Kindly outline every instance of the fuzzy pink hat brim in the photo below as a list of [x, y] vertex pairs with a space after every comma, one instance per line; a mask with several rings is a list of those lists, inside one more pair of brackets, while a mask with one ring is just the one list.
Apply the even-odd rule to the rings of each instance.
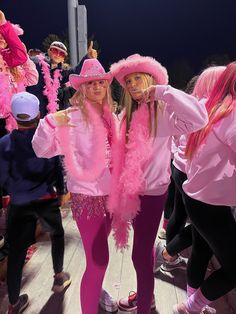
[[123, 87], [125, 87], [125, 77], [130, 74], [133, 73], [145, 73], [151, 75], [155, 80], [157, 84], [164, 85], [168, 84], [168, 74], [166, 68], [161, 65], [158, 61], [151, 57], [147, 56], [142, 56], [138, 54], [130, 55], [127, 59], [123, 59], [118, 62], [111, 65], [110, 70], [112, 74]]
[[98, 75], [93, 75], [84, 76], [73, 74], [70, 75], [69, 78], [70, 83], [73, 88], [77, 90], [81, 85], [85, 83], [90, 81], [101, 80], [107, 80], [110, 85], [111, 83], [113, 78], [110, 72], [107, 73]]

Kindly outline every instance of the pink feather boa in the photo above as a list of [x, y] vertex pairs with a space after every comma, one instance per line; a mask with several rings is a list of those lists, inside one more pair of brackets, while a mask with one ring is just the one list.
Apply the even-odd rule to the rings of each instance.
[[0, 75], [0, 117], [6, 119], [6, 128], [9, 132], [17, 128], [17, 124], [15, 119], [14, 118], [11, 113], [11, 100], [13, 93], [13, 89], [11, 85], [11, 79], [9, 71], [4, 61], [0, 55], [0, 59], [1, 67], [0, 65], [1, 70]]
[[[78, 149], [75, 145], [71, 144], [72, 142], [70, 137], [72, 136], [69, 131], [68, 127], [62, 127], [58, 128], [59, 136], [62, 149], [62, 154], [66, 157], [64, 158], [66, 170], [69, 176], [73, 177], [77, 180], [88, 181], [93, 181], [97, 179], [101, 174], [105, 166], [108, 162], [107, 153], [107, 140], [108, 136], [106, 127], [105, 127], [100, 115], [96, 112], [92, 105], [88, 102], [85, 103], [88, 112], [89, 120], [89, 128], [93, 127], [93, 134], [91, 146], [92, 150], [91, 155], [93, 159], [90, 165], [87, 169], [82, 165], [82, 159], [79, 154]], [[104, 116], [109, 118], [110, 112], [106, 105], [104, 105]]]
[[132, 221], [138, 213], [140, 209], [140, 200], [139, 195], [142, 194], [145, 188], [144, 168], [150, 156], [152, 148], [152, 143], [150, 138], [149, 140], [149, 129], [148, 125], [149, 117], [147, 105], [143, 104], [136, 112], [134, 112], [129, 131], [129, 140], [127, 144], [125, 144], [126, 128], [124, 121], [121, 126], [121, 130], [119, 139], [113, 140], [112, 151], [112, 178], [111, 191], [108, 200], [108, 209], [113, 217], [112, 227], [113, 227], [115, 241], [118, 249], [122, 249], [127, 247], [129, 232]]
[[58, 90], [60, 86], [60, 80], [61, 76], [60, 71], [59, 69], [55, 69], [53, 78], [51, 77], [50, 72], [50, 65], [45, 61], [43, 53], [38, 56], [41, 65], [45, 83], [43, 94], [47, 97], [48, 101], [48, 103], [47, 107], [48, 113], [53, 113], [57, 111], [58, 109], [58, 105], [57, 100], [58, 102], [57, 96]]

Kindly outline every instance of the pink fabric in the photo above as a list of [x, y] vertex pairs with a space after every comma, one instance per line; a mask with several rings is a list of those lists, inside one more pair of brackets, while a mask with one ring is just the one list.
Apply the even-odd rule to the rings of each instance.
[[189, 297], [194, 293], [195, 293], [197, 289], [195, 288], [190, 287], [192, 286], [187, 285], [187, 297]]
[[86, 257], [86, 268], [82, 278], [80, 289], [81, 313], [86, 314], [93, 314], [97, 313], [98, 309], [100, 293], [101, 293], [102, 284], [109, 259], [108, 237], [111, 229], [111, 221], [108, 215], [95, 216], [88, 218], [89, 208], [83, 208], [82, 213], [79, 217], [76, 218], [76, 222], [80, 233], [83, 244]]
[[187, 311], [191, 314], [194, 313], [192, 314], [200, 313], [201, 311], [204, 307], [205, 306], [213, 302], [205, 298], [200, 289], [199, 287], [189, 298], [188, 296], [188, 298], [184, 304]]
[[188, 180], [184, 182], [183, 187], [184, 191], [192, 198], [213, 205], [219, 205], [234, 206], [236, 203], [236, 195], [235, 191], [236, 181], [236, 134], [236, 109], [232, 113], [215, 125], [203, 144], [202, 143], [198, 149], [190, 162], [189, 160], [186, 168], [187, 172]]
[[45, 83], [43, 94], [47, 97], [48, 101], [48, 105], [47, 106], [48, 113], [52, 113], [56, 112], [59, 108], [57, 94], [58, 94], [58, 90], [60, 86], [60, 82], [61, 74], [59, 69], [56, 69], [53, 74], [53, 77], [51, 77], [50, 68], [50, 66], [48, 62], [46, 62], [44, 58], [45, 58], [43, 54], [39, 54], [41, 55], [38, 55], [38, 59], [39, 59], [43, 74]]
[[27, 52], [25, 47], [17, 35], [11, 23], [10, 22], [6, 22], [5, 24], [0, 25], [0, 32], [4, 38], [8, 45], [7, 49], [1, 49], [0, 52], [9, 67], [13, 67], [24, 64], [27, 60]]
[[[76, 127], [67, 127], [64, 131], [68, 133], [66, 145], [72, 147], [76, 147], [75, 160], [79, 165], [85, 169], [88, 169], [97, 166], [93, 163], [97, 163], [102, 170], [99, 176], [92, 181], [85, 180], [79, 180], [73, 175], [68, 174], [67, 185], [69, 191], [73, 193], [78, 193], [97, 196], [100, 195], [108, 195], [110, 191], [111, 179], [109, 153], [107, 152], [105, 161], [104, 162], [97, 159], [93, 144], [95, 145], [96, 137], [95, 129], [92, 125], [88, 125], [84, 120], [81, 112], [79, 110], [70, 113], [71, 123], [76, 125]], [[61, 139], [59, 129], [56, 125], [52, 115], [48, 115], [47, 117], [41, 120], [33, 138], [32, 144], [36, 154], [39, 157], [50, 158], [56, 155], [61, 155], [63, 151], [61, 144]], [[105, 148], [107, 149], [106, 143], [103, 143]], [[50, 120], [50, 126], [46, 120]], [[52, 124], [54, 128], [51, 127]]]

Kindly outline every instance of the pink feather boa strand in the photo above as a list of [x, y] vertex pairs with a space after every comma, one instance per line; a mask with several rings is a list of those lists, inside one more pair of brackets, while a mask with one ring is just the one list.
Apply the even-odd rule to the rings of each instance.
[[122, 249], [127, 247], [129, 232], [132, 220], [138, 213], [140, 209], [140, 200], [139, 196], [145, 189], [144, 167], [150, 157], [152, 146], [149, 137], [149, 130], [148, 123], [149, 117], [147, 105], [143, 104], [133, 115], [133, 118], [130, 126], [129, 135], [129, 140], [127, 144], [125, 144], [126, 131], [125, 122], [121, 127], [121, 132], [120, 139], [113, 141], [112, 150], [112, 178], [111, 191], [108, 200], [108, 209], [113, 217], [112, 227], [113, 227], [115, 241], [118, 249]]
[[57, 100], [58, 102], [57, 96], [58, 90], [60, 86], [60, 80], [61, 76], [60, 71], [59, 69], [55, 69], [53, 78], [51, 77], [50, 72], [50, 65], [45, 61], [43, 53], [42, 55], [41, 53], [38, 57], [39, 60], [41, 65], [45, 83], [43, 94], [47, 97], [48, 101], [48, 103], [47, 107], [48, 113], [53, 113], [57, 111], [58, 109], [58, 105]]
[[[72, 177], [76, 178], [76, 180], [89, 181], [89, 182], [93, 181], [99, 177], [104, 169], [104, 168], [107, 163], [106, 150], [107, 152], [107, 131], [100, 116], [95, 110], [89, 102], [86, 102], [86, 107], [88, 112], [89, 120], [89, 127], [93, 128], [94, 132], [93, 139], [92, 137], [93, 142], [91, 145], [93, 151], [90, 155], [94, 158], [89, 168], [85, 169], [79, 162], [79, 155], [78, 150], [76, 146], [72, 144], [68, 145], [71, 141], [70, 137], [71, 137], [68, 127], [59, 127], [59, 138], [61, 145], [62, 149], [62, 153], [65, 157], [65, 165], [67, 173]], [[108, 107], [105, 104], [104, 108]]]
[[0, 87], [1, 85], [0, 92], [0, 114], [1, 118], [5, 118], [6, 120], [6, 128], [9, 132], [17, 128], [17, 124], [15, 119], [14, 118], [11, 113], [11, 104], [12, 90], [10, 87], [10, 80], [9, 75], [8, 73], [0, 72]]

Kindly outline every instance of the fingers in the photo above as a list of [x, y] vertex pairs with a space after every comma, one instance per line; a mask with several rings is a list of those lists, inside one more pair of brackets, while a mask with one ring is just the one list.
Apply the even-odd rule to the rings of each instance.
[[91, 41], [88, 49], [89, 53], [93, 48], [93, 41]]

